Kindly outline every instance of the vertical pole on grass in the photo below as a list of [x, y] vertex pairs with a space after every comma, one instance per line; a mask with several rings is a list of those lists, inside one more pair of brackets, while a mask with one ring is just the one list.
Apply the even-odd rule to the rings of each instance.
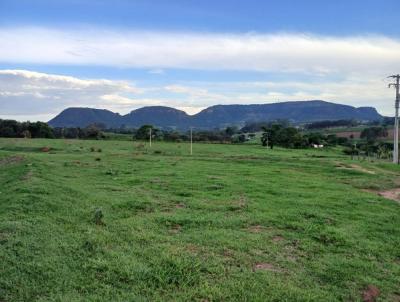
[[150, 126], [149, 131], [149, 145], [151, 148], [152, 144], [152, 129]]
[[396, 88], [395, 112], [394, 135], [394, 140], [393, 159], [393, 163], [398, 164], [399, 162], [398, 140], [399, 132], [399, 128], [398, 130], [399, 124], [399, 111], [400, 95], [399, 90], [400, 82], [399, 84], [400, 79], [400, 75], [398, 73], [397, 75], [393, 75], [389, 78], [393, 78], [397, 81], [394, 83], [388, 84], [389, 88], [393, 86]]
[[190, 155], [194, 154], [193, 153], [193, 138], [192, 131], [193, 133], [192, 128], [192, 127], [190, 127]]

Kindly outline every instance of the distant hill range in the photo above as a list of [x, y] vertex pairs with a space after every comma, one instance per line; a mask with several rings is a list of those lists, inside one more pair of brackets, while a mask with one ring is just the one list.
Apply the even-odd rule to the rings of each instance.
[[335, 120], [352, 119], [360, 121], [371, 121], [380, 120], [383, 118], [374, 107], [361, 107], [357, 108], [352, 106], [333, 103], [318, 100], [310, 101], [286, 102], [267, 104], [239, 105], [217, 105], [209, 107], [194, 115], [189, 115], [182, 111], [170, 107], [156, 106], [144, 107], [131, 111], [129, 114], [123, 115], [102, 109], [82, 108], [67, 108], [54, 118], [47, 123], [54, 127], [84, 127], [94, 123], [101, 123], [110, 128], [117, 128], [121, 127], [136, 128], [146, 124], [151, 124], [161, 128], [167, 128], [186, 129], [193, 127], [204, 129], [222, 128], [231, 125], [243, 125], [247, 122], [258, 121], [271, 121], [281, 119], [288, 120], [294, 123], [305, 123], [326, 120]]

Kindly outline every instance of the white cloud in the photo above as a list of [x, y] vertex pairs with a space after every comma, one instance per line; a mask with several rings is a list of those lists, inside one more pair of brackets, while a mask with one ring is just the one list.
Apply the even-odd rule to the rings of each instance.
[[179, 68], [221, 70], [247, 70], [314, 73], [322, 75], [333, 72], [384, 75], [400, 68], [400, 41], [382, 36], [326, 37], [313, 35], [280, 33], [274, 34], [235, 34], [123, 31], [81, 29], [77, 30], [55, 30], [44, 28], [21, 27], [0, 29], [0, 40], [2, 44], [0, 50], [0, 61], [11, 63], [60, 64], [93, 65], [147, 68], [159, 71], [166, 68]]
[[74, 77], [57, 75], [21, 70], [0, 70], [0, 111], [2, 115], [41, 115], [50, 113], [54, 114], [70, 106], [97, 106], [103, 103], [109, 104], [110, 103], [115, 104], [113, 109], [117, 108], [118, 103], [114, 100], [107, 100], [106, 96], [117, 94], [140, 95], [143, 91], [127, 81], [113, 81], [101, 79], [81, 79]]

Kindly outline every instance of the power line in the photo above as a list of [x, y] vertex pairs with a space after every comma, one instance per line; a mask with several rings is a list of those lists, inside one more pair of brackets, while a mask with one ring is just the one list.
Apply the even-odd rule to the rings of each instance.
[[399, 149], [398, 151], [399, 143], [398, 141], [399, 137], [399, 109], [400, 95], [399, 91], [400, 83], [400, 75], [398, 74], [387, 77], [395, 79], [395, 83], [390, 83], [388, 86], [389, 88], [393, 86], [396, 90], [395, 110], [395, 114], [394, 135], [394, 144], [393, 159], [393, 163], [398, 164], [399, 162]]

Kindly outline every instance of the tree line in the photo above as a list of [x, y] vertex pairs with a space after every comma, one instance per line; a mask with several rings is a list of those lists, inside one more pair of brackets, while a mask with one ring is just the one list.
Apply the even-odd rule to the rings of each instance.
[[[192, 138], [194, 142], [242, 143], [255, 138], [257, 132], [262, 132], [261, 139], [261, 144], [272, 149], [276, 146], [287, 148], [307, 148], [315, 146], [328, 146], [343, 145], [345, 153], [353, 156], [366, 155], [372, 155], [383, 158], [390, 156], [393, 145], [383, 141], [389, 135], [386, 126], [374, 125], [363, 129], [360, 136], [360, 140], [355, 140], [330, 134], [326, 135], [319, 131], [309, 132], [314, 128], [350, 124], [339, 120], [337, 124], [330, 121], [313, 123], [311, 127], [292, 127], [289, 122], [282, 120], [281, 121], [248, 123], [243, 127], [229, 126], [224, 129], [204, 130], [192, 130]], [[57, 138], [80, 139], [106, 139], [108, 133], [121, 133], [134, 140], [148, 140], [151, 128], [152, 139], [161, 141], [178, 142], [190, 140], [190, 131], [183, 131], [159, 129], [151, 125], [144, 125], [137, 129], [127, 129], [123, 128], [113, 129], [108, 129], [102, 124], [92, 124], [83, 128], [77, 127], [53, 128], [43, 122], [20, 122], [13, 120], [0, 120], [0, 137], [33, 138]]]
[[41, 122], [20, 122], [13, 120], [0, 120], [0, 137], [19, 138], [81, 138], [83, 139], [88, 138], [92, 138], [97, 139], [105, 137], [100, 129], [100, 128], [95, 125], [91, 125], [87, 127], [83, 128], [76, 128], [72, 127], [68, 128], [54, 128], [50, 127], [47, 123]]

